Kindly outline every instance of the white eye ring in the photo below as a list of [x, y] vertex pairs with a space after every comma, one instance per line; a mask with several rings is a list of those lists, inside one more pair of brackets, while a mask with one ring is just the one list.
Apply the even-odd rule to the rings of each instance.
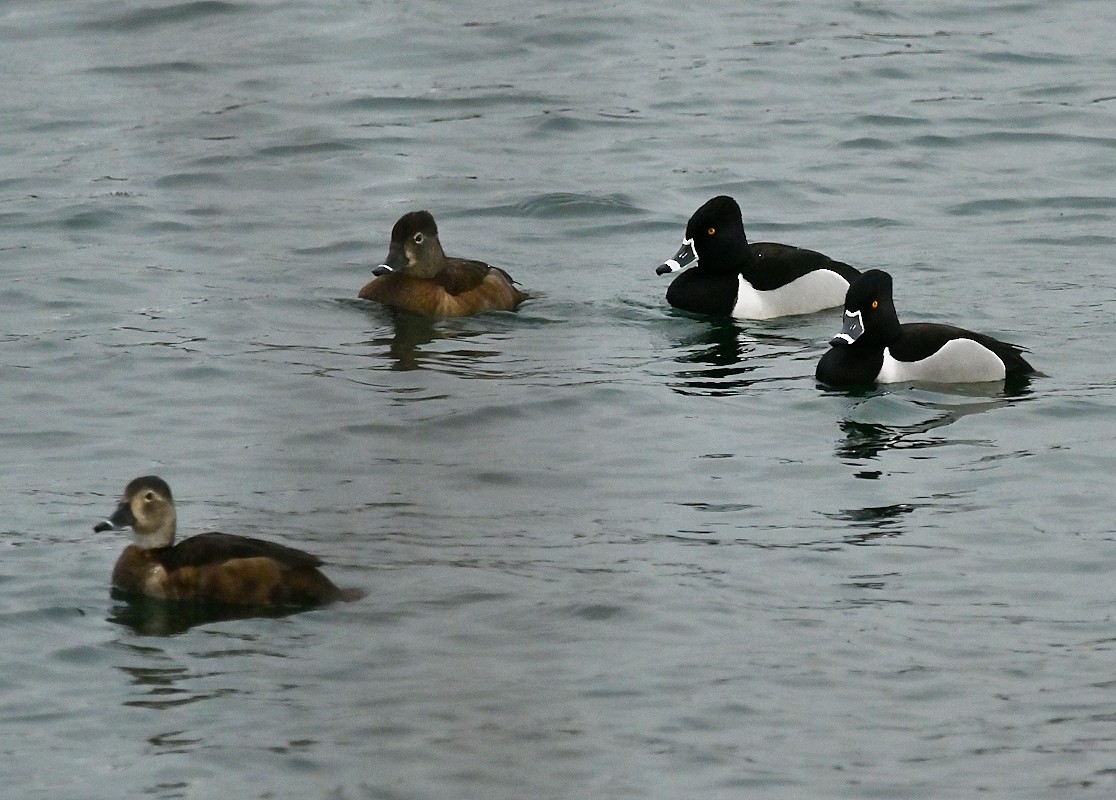
[[417, 244], [421, 244], [424, 239], [423, 233], [419, 232], [413, 235], [413, 241]]

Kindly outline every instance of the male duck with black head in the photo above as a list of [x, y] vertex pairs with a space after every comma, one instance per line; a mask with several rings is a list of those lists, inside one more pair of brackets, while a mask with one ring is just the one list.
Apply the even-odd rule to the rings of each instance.
[[841, 305], [850, 282], [860, 273], [855, 268], [812, 250], [771, 242], [749, 242], [745, 234], [740, 207], [732, 197], [718, 195], [698, 209], [689, 220], [683, 244], [674, 257], [657, 268], [657, 275], [678, 271], [694, 264], [671, 283], [666, 296], [671, 306], [688, 312], [748, 319], [766, 319], [811, 313]]
[[312, 606], [339, 600], [355, 600], [363, 594], [357, 590], [341, 590], [319, 571], [322, 560], [301, 550], [258, 539], [215, 532], [199, 534], [175, 544], [176, 510], [168, 483], [155, 476], [142, 476], [128, 483], [118, 507], [109, 519], [93, 527], [95, 532], [133, 528], [135, 542], [126, 547], [116, 563], [112, 577], [113, 587], [126, 593], [154, 599], [253, 607]]
[[868, 270], [850, 286], [845, 303], [842, 329], [831, 342], [832, 348], [819, 360], [815, 377], [823, 383], [837, 388], [897, 382], [972, 383], [1022, 379], [1036, 372], [1022, 355], [1023, 348], [988, 336], [950, 325], [937, 323], [900, 323], [893, 303], [891, 275], [881, 270]]
[[387, 259], [372, 272], [376, 277], [359, 291], [359, 297], [415, 314], [443, 317], [459, 317], [492, 310], [514, 311], [527, 297], [505, 271], [482, 262], [446, 256], [441, 245], [435, 220], [427, 210], [407, 213], [393, 226]]

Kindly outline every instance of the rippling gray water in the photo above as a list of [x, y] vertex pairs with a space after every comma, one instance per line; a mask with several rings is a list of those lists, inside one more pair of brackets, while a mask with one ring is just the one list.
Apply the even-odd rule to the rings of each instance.
[[[686, 8], [663, 4], [11, 2], [0, 8], [0, 227], [3, 391], [0, 742], [6, 791], [24, 797], [276, 798], [1110, 797], [1116, 786], [1112, 511], [1116, 190], [1116, 12], [1110, 2], [925, 4], [755, 2]], [[901, 387], [854, 394], [819, 389], [812, 370], [839, 322], [835, 312], [762, 323], [719, 322], [671, 313], [653, 266], [676, 250], [691, 212], [721, 192], [738, 198], [752, 239], [790, 242], [894, 274], [900, 318], [957, 323], [1027, 345], [1042, 376], [1018, 393]], [[174, 487], [183, 534], [216, 527], [302, 546], [324, 556], [337, 583], [367, 590], [365, 600], [278, 618], [188, 619], [111, 599], [107, 580], [124, 538], [90, 532], [131, 477], [154, 471]], [[437, 322], [397, 317], [356, 299], [400, 214], [419, 207], [435, 213], [447, 251], [504, 266], [534, 295], [519, 312]]]

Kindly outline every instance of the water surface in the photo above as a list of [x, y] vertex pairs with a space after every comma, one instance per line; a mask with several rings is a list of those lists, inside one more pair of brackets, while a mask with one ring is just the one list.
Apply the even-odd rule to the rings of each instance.
[[[1106, 2], [939, 4], [920, 10], [861, 3], [768, 1], [729, 8], [612, 3], [472, 4], [173, 2], [13, 3], [1, 11], [0, 166], [5, 446], [0, 743], [8, 789], [28, 797], [270, 798], [1109, 797], [1113, 790], [1111, 481], [1116, 218], [1113, 11]], [[809, 246], [858, 266], [892, 271], [901, 318], [960, 324], [1027, 345], [1043, 375], [1018, 391], [900, 386], [855, 394], [818, 388], [812, 369], [840, 324], [835, 312], [761, 323], [704, 320], [669, 311], [653, 266], [675, 251], [692, 210], [721, 192], [740, 200], [750, 237]], [[320, 553], [338, 584], [366, 589], [366, 599], [297, 615], [220, 620], [170, 617], [111, 598], [107, 579], [124, 539], [90, 532], [131, 477], [157, 472], [175, 489], [183, 533], [214, 528], [275, 539]], [[521, 311], [439, 322], [402, 317], [355, 299], [399, 215], [419, 207], [435, 213], [447, 251], [504, 266], [534, 295]]]

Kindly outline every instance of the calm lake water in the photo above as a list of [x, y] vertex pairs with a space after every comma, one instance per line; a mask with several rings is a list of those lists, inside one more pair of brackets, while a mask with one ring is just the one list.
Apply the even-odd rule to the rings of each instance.
[[[0, 6], [0, 162], [3, 559], [0, 563], [0, 774], [11, 797], [426, 799], [1111, 797], [1116, 790], [1116, 545], [1113, 520], [1116, 268], [1116, 6], [1106, 0], [908, 4], [832, 0], [687, 6], [665, 3], [201, 2], [64, 1]], [[653, 267], [676, 250], [691, 212], [722, 192], [740, 200], [750, 237], [809, 246], [857, 266], [892, 271], [901, 319], [952, 322], [1026, 345], [1042, 375], [1020, 391], [899, 386], [852, 394], [821, 389], [811, 376], [839, 322], [838, 312], [760, 323], [708, 320], [671, 312]], [[336, 582], [368, 591], [363, 601], [278, 618], [186, 619], [111, 599], [108, 578], [125, 537], [91, 532], [133, 476], [158, 473], [175, 489], [182, 534], [217, 528], [301, 546], [323, 556]], [[404, 318], [355, 299], [402, 212], [431, 209], [448, 252], [502, 265], [534, 295], [519, 311], [444, 322]]]

